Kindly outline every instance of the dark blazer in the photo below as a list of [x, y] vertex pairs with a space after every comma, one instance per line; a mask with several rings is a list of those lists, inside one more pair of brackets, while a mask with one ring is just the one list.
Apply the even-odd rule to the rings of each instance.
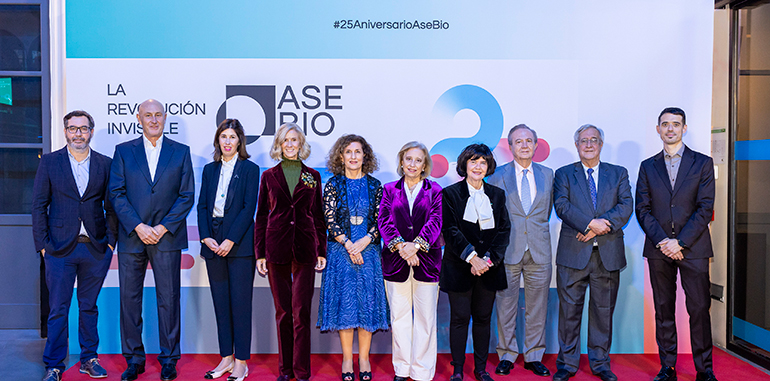
[[578, 233], [583, 233], [593, 218], [605, 218], [612, 224], [610, 233], [596, 237], [602, 262], [607, 271], [619, 270], [626, 266], [625, 250], [623, 238], [623, 229], [633, 212], [633, 200], [627, 170], [623, 167], [603, 162], [599, 163], [599, 180], [597, 186], [597, 207], [594, 211], [587, 179], [581, 161], [559, 168], [555, 174], [553, 195], [555, 210], [562, 223], [555, 264], [575, 269], [583, 269], [589, 263], [594, 241], [580, 242], [576, 237]]
[[113, 209], [107, 197], [107, 189], [111, 159], [91, 149], [88, 184], [83, 196], [80, 196], [71, 167], [66, 147], [42, 156], [35, 178], [33, 189], [32, 218], [35, 247], [37, 251], [46, 250], [46, 254], [59, 257], [68, 255], [76, 247], [82, 221], [94, 247], [98, 251], [95, 255], [104, 255], [110, 245], [115, 248], [118, 222]]
[[293, 195], [289, 193], [287, 182], [280, 164], [263, 172], [260, 183], [255, 228], [255, 251], [258, 259], [265, 258], [269, 262], [277, 264], [286, 264], [295, 261], [302, 264], [315, 264], [318, 256], [326, 257], [326, 225], [322, 209], [321, 178], [319, 172], [302, 164], [300, 179], [294, 190]]
[[110, 173], [109, 196], [120, 222], [121, 228], [118, 236], [119, 252], [138, 253], [143, 251], [145, 246], [134, 230], [141, 222], [151, 226], [163, 224], [169, 232], [164, 234], [157, 246], [158, 250], [166, 252], [188, 248], [186, 218], [194, 203], [194, 178], [189, 147], [164, 136], [154, 181], [151, 178], [144, 148], [143, 136], [116, 146]]
[[668, 258], [655, 246], [665, 238], [677, 238], [685, 244], [683, 255], [687, 258], [708, 258], [713, 256], [710, 233], [708, 227], [712, 217], [715, 193], [715, 182], [712, 158], [692, 150], [685, 146], [674, 188], [671, 187], [665, 164], [663, 151], [641, 163], [636, 192], [636, 213], [638, 221], [646, 236], [643, 256], [652, 259], [664, 259]]
[[396, 282], [404, 282], [409, 278], [410, 267], [397, 251], [392, 252], [390, 247], [400, 242], [413, 242], [418, 236], [430, 245], [428, 253], [418, 249], [419, 266], [413, 267], [415, 279], [424, 282], [438, 282], [441, 266], [441, 244], [439, 240], [442, 224], [442, 189], [438, 183], [425, 179], [420, 190], [415, 199], [412, 212], [410, 213], [403, 176], [400, 180], [385, 184], [380, 209], [378, 225], [385, 244], [382, 250], [382, 265], [385, 280]]
[[[237, 159], [228, 187], [221, 230], [224, 234], [224, 239], [228, 239], [235, 244], [226, 257], [254, 256], [254, 216], [257, 204], [257, 195], [259, 179], [259, 167], [254, 163], [248, 160]], [[222, 164], [221, 160], [207, 164], [203, 169], [202, 182], [197, 208], [198, 228], [200, 239], [212, 238], [212, 226], [214, 206]], [[210, 259], [216, 256], [207, 245], [202, 243], [200, 253], [204, 257]]]
[[[442, 212], [443, 223], [442, 234], [445, 241], [445, 249], [442, 263], [439, 287], [444, 291], [455, 292], [465, 292], [471, 289], [477, 281], [481, 281], [488, 290], [495, 291], [507, 288], [507, 283], [503, 261], [505, 257], [505, 250], [509, 243], [510, 225], [509, 215], [506, 207], [505, 192], [501, 189], [484, 182], [484, 191], [491, 201], [495, 223], [495, 229], [480, 230], [478, 223], [473, 223], [463, 220], [463, 216], [467, 201], [470, 196], [466, 180], [462, 180], [443, 189]], [[487, 272], [480, 276], [476, 276], [471, 273], [471, 265], [465, 261], [469, 254], [475, 250], [480, 257], [489, 256], [494, 265]]]

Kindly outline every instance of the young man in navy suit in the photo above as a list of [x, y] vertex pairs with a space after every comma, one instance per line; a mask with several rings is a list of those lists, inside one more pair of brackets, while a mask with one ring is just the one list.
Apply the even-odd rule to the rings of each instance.
[[677, 271], [680, 277], [686, 300], [686, 308], [689, 315], [692, 353], [698, 381], [716, 381], [712, 366], [712, 341], [710, 315], [710, 290], [709, 263], [713, 253], [708, 225], [712, 216], [715, 193], [715, 184], [713, 160], [707, 156], [691, 150], [681, 140], [687, 129], [685, 113], [681, 108], [665, 108], [659, 115], [657, 129], [665, 147], [662, 151], [641, 163], [637, 182], [636, 201], [636, 213], [638, 221], [646, 236], [643, 254], [648, 263], [655, 308], [656, 336], [662, 368], [654, 381], [676, 381], [677, 337], [675, 315]]
[[118, 234], [118, 253], [121, 309], [120, 316], [122, 351], [128, 365], [127, 370], [121, 375], [122, 380], [135, 380], [145, 369], [145, 352], [142, 340], [142, 307], [143, 285], [148, 262], [152, 265], [157, 293], [160, 352], [158, 359], [162, 366], [160, 380], [174, 380], [177, 376], [176, 363], [180, 357], [180, 280], [181, 250], [188, 247], [186, 218], [194, 203], [194, 180], [189, 147], [163, 136], [166, 114], [164, 107], [160, 102], [150, 99], [139, 105], [137, 117], [142, 126], [143, 136], [116, 146], [111, 169], [109, 188], [110, 198], [120, 222]]
[[100, 342], [97, 330], [98, 312], [96, 302], [111, 261], [117, 233], [117, 219], [107, 197], [107, 189], [111, 159], [90, 149], [89, 144], [93, 136], [94, 120], [86, 111], [72, 111], [64, 117], [64, 130], [67, 146], [59, 150], [42, 156], [34, 182], [32, 213], [34, 239], [36, 248], [45, 261], [45, 275], [49, 293], [48, 335], [43, 357], [47, 370], [43, 381], [59, 381], [65, 368], [64, 361], [68, 353], [68, 317], [75, 280], [78, 282], [77, 293], [79, 312], [79, 339], [81, 350], [80, 372], [88, 374], [91, 378], [105, 378], [108, 374], [100, 364], [96, 351]]

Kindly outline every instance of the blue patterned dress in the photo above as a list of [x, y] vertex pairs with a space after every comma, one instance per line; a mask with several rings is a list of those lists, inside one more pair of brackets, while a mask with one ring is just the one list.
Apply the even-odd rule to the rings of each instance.
[[[341, 243], [328, 241], [327, 264], [322, 276], [317, 326], [323, 331], [335, 331], [353, 328], [361, 328], [371, 332], [389, 329], [389, 311], [384, 287], [379, 240], [368, 245], [362, 253], [364, 263], [360, 265], [353, 264], [347, 251]], [[363, 221], [365, 216], [369, 213], [369, 208], [376, 205], [370, 205], [366, 179], [346, 179], [348, 207], [352, 216], [360, 216], [359, 221]], [[349, 239], [354, 242], [368, 234], [366, 223], [351, 224], [351, 235]]]

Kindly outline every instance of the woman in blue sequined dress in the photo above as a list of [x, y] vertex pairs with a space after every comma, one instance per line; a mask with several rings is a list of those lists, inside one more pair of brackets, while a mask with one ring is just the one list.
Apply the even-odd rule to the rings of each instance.
[[369, 381], [372, 377], [369, 353], [372, 335], [376, 331], [389, 329], [389, 312], [385, 292], [381, 261], [380, 236], [377, 227], [380, 200], [382, 196], [381, 182], [370, 175], [379, 165], [371, 147], [362, 136], [354, 135], [342, 135], [330, 151], [326, 166], [334, 175], [327, 183], [324, 190], [324, 209], [328, 230], [327, 266], [323, 273], [319, 306], [318, 327], [323, 331], [338, 331], [343, 352], [342, 381], [354, 380], [353, 365], [353, 349], [354, 329], [358, 330], [360, 380]]

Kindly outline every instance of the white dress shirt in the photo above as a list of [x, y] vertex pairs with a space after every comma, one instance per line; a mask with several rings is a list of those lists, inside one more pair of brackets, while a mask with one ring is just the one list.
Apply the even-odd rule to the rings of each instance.
[[220, 173], [215, 199], [213, 213], [213, 217], [224, 217], [224, 210], [226, 202], [227, 193], [237, 159], [234, 155], [229, 162], [222, 157]]
[[518, 190], [521, 198], [522, 190], [523, 170], [528, 169], [527, 178], [529, 182], [530, 193], [531, 197], [530, 206], [536, 197], [537, 191], [533, 169], [531, 162], [528, 168], [523, 168], [519, 163], [514, 160], [515, 169], [517, 185]]
[[420, 189], [422, 188], [423, 182], [425, 180], [420, 180], [411, 191], [405, 181], [404, 183], [405, 191], [407, 198], [410, 212], [410, 216], [412, 214], [413, 206], [416, 198], [419, 193]]
[[594, 167], [586, 167], [581, 161], [581, 164], [583, 167], [586, 180], [588, 181], [588, 169], [592, 168], [593, 170], [592, 176], [594, 180], [595, 184], [597, 188], [597, 192], [598, 192], [599, 182], [598, 183], [599, 177], [598, 175], [599, 171], [600, 163], [599, 163]]
[[[581, 161], [581, 165], [583, 166], [585, 176], [587, 181], [588, 181], [588, 169], [592, 168], [594, 172], [590, 175], [593, 179], [597, 189], [597, 203], [599, 202], [598, 197], [598, 190], [599, 184], [598, 180], [599, 178], [598, 176], [600, 164], [599, 162], [595, 167], [586, 167]], [[594, 237], [593, 244], [594, 246], [598, 246], [598, 242]], [[587, 232], [589, 228], [588, 225], [585, 230]], [[589, 191], [590, 193], [590, 188]]]
[[154, 147], [148, 138], [144, 134], [143, 137], [144, 146], [146, 157], [148, 163], [151, 180], [154, 181], [154, 179], [163, 142], [163, 136], [161, 135], [157, 141]]

